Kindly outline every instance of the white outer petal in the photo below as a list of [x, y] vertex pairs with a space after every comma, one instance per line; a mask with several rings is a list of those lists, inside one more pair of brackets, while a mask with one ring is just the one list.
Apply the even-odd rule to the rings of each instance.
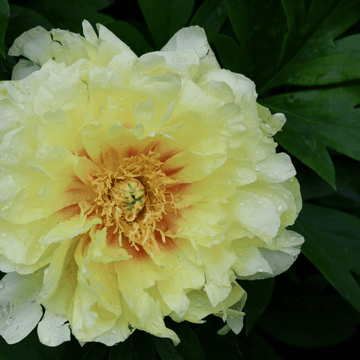
[[65, 316], [56, 314], [47, 309], [43, 318], [38, 325], [37, 330], [40, 341], [45, 345], [53, 347], [61, 344], [66, 341], [70, 341], [70, 332], [69, 325], [64, 323], [69, 320]]
[[208, 43], [207, 38], [205, 32], [201, 27], [197, 26], [193, 26], [181, 29], [176, 33], [173, 36], [168, 42], [161, 50], [163, 52], [167, 51], [171, 51], [182, 52], [186, 50], [194, 49], [196, 52], [201, 62], [203, 62], [203, 70], [200, 71], [200, 73], [205, 73], [214, 69], [219, 69], [220, 67], [213, 52]]
[[19, 301], [15, 304], [14, 300], [18, 291], [23, 286], [21, 276], [14, 272], [6, 275], [4, 277], [1, 281], [0, 300], [0, 334], [8, 344], [13, 344], [19, 342], [29, 334], [38, 323], [43, 313], [41, 306], [30, 299], [24, 299], [24, 302]]
[[91, 44], [95, 46], [97, 46], [98, 42], [98, 38], [96, 33], [92, 26], [91, 25], [87, 20], [82, 21], [83, 33], [87, 41]]
[[18, 63], [14, 66], [12, 73], [12, 80], [21, 80], [25, 78], [31, 74], [35, 71], [39, 70], [42, 67], [36, 63], [28, 60], [22, 59], [20, 59]]
[[228, 317], [226, 320], [227, 325], [228, 325], [235, 334], [239, 334], [243, 328], [244, 314], [243, 312], [239, 312], [239, 316], [235, 317]]
[[42, 61], [38, 58], [45, 52], [49, 45], [52, 41], [49, 32], [40, 26], [38, 26], [25, 32], [17, 38], [15, 39], [14, 43], [10, 48], [8, 54], [11, 56], [24, 56], [34, 61]]
[[263, 181], [269, 183], [282, 183], [296, 175], [296, 171], [291, 161], [291, 159], [288, 154], [282, 153], [278, 153], [265, 158], [262, 162], [258, 164], [259, 168], [258, 173], [258, 180]]
[[181, 29], [176, 33], [173, 36], [168, 42], [160, 51], [178, 51], [190, 49], [195, 49], [199, 57], [201, 58], [205, 57], [210, 49], [205, 32], [201, 27], [197, 26], [193, 26]]
[[[245, 94], [249, 94], [248, 97], [256, 99], [257, 95], [255, 86], [254, 82], [243, 75], [234, 73], [228, 70], [222, 69], [218, 69], [207, 73], [202, 76], [197, 82], [199, 86], [203, 86], [207, 83], [213, 81], [217, 81], [226, 83], [232, 90], [234, 94], [236, 99], [235, 103], [240, 103], [242, 99]], [[250, 99], [246, 98], [244, 99], [247, 101]]]

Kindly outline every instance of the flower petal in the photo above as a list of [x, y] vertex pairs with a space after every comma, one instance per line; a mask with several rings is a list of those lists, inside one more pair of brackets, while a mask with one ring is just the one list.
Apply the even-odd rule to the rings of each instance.
[[37, 330], [40, 341], [45, 345], [53, 347], [57, 346], [61, 344], [65, 341], [70, 341], [70, 331], [68, 321], [66, 317], [62, 315], [58, 315], [46, 309], [44, 316], [38, 325]]
[[16, 343], [20, 341], [29, 334], [39, 321], [42, 315], [42, 309], [40, 305], [35, 303], [34, 300], [39, 290], [39, 285], [41, 285], [41, 280], [39, 284], [39, 274], [35, 274], [26, 276], [21, 276], [15, 273], [9, 273], [3, 277], [0, 283], [0, 312], [1, 316], [0, 321], [0, 333], [7, 343], [12, 344]]

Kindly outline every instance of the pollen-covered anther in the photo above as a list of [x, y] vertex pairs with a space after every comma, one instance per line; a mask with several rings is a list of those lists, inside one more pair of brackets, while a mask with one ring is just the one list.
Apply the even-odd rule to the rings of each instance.
[[173, 205], [173, 201], [169, 203], [166, 199], [166, 185], [174, 182], [161, 171], [162, 162], [157, 159], [157, 154], [150, 152], [146, 155], [142, 154], [123, 159], [116, 171], [111, 171], [105, 168], [96, 171], [89, 174], [91, 184], [97, 196], [93, 207], [97, 215], [101, 217], [105, 226], [115, 228], [114, 233], [120, 232], [120, 244], [125, 238], [139, 251], [138, 245], [143, 246], [146, 251], [154, 252], [158, 252], [159, 248], [155, 239], [154, 230], [159, 231], [164, 242], [165, 237], [161, 230], [156, 229], [156, 223], [161, 220], [166, 207]]

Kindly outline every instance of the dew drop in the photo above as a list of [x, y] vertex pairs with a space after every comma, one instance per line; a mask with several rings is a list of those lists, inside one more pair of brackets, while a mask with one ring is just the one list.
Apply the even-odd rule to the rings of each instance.
[[196, 303], [195, 307], [196, 306], [198, 308], [202, 307], [202, 304], [200, 303]]
[[45, 343], [49, 343], [50, 339], [49, 337], [45, 337], [41, 340]]
[[277, 208], [277, 209], [279, 212], [282, 211], [282, 205], [279, 205]]
[[260, 205], [264, 204], [264, 201], [260, 200], [259, 201], [258, 199], [257, 204]]
[[7, 322], [5, 322], [7, 326], [10, 326], [11, 324], [12, 323], [8, 320], [5, 321]]
[[260, 267], [256, 270], [259, 272], [263, 272], [264, 271], [263, 268]]
[[241, 202], [243, 203], [240, 203], [240, 206], [245, 206], [245, 203]]
[[118, 332], [114, 329], [110, 331], [114, 334], [115, 334]]

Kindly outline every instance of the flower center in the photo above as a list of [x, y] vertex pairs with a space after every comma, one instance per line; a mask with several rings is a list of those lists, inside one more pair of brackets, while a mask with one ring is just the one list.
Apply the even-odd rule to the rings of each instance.
[[126, 221], [134, 221], [138, 214], [143, 208], [145, 204], [145, 191], [144, 187], [138, 179], [134, 178], [132, 179], [126, 179], [122, 181], [115, 182], [109, 194], [112, 195], [114, 201], [114, 205], [118, 207], [121, 211]]
[[156, 230], [160, 233], [164, 242], [166, 237], [160, 230], [156, 229], [157, 222], [161, 220], [167, 204], [174, 204], [171, 194], [166, 192], [166, 185], [174, 182], [161, 171], [162, 162], [157, 159], [157, 155], [151, 152], [146, 155], [141, 154], [128, 158], [124, 158], [121, 164], [116, 171], [111, 171], [105, 168], [89, 173], [89, 180], [97, 196], [88, 214], [95, 210], [96, 215], [101, 217], [105, 227], [113, 227], [113, 233], [119, 233], [119, 240], [121, 245], [124, 236], [139, 251], [137, 244], [143, 246], [145, 250], [153, 252], [159, 251], [154, 232]]

